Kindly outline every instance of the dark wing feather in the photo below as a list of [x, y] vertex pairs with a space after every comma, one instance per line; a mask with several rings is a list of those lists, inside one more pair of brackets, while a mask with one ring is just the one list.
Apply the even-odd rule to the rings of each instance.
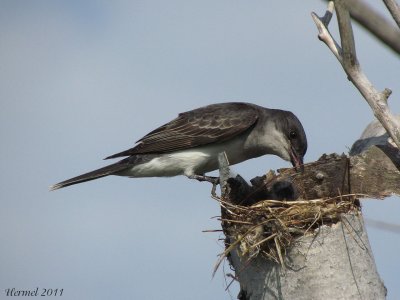
[[252, 127], [258, 121], [258, 112], [256, 107], [250, 104], [244, 103], [224, 103], [220, 104], [214, 104], [179, 114], [177, 118], [166, 124], [156, 129], [137, 141], [137, 145], [130, 149], [113, 155], [106, 158], [113, 158], [137, 154], [160, 153], [166, 153], [175, 151], [209, 144], [215, 142], [222, 142], [228, 140]]

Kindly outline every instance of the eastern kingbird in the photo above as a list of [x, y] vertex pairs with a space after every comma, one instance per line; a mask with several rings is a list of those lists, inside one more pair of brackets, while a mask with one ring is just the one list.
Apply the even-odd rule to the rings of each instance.
[[233, 102], [229, 103], [213, 104], [179, 114], [177, 118], [149, 133], [139, 140], [133, 148], [110, 156], [105, 159], [127, 157], [115, 163], [53, 185], [49, 189], [54, 190], [75, 184], [111, 175], [133, 177], [168, 177], [182, 175], [201, 180], [207, 180], [205, 173], [218, 169], [218, 154], [225, 151], [230, 164], [236, 164], [246, 160], [268, 154], [273, 154], [291, 162], [296, 169], [302, 168], [304, 155], [307, 149], [307, 140], [302, 124], [292, 112], [275, 109], [270, 109], [248, 103]]

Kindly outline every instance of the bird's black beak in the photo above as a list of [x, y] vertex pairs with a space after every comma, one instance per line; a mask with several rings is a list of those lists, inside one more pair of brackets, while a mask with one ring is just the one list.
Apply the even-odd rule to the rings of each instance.
[[290, 147], [290, 151], [289, 151], [291, 162], [296, 171], [300, 171], [302, 174], [304, 171], [303, 157], [297, 153], [295, 149], [292, 147]]

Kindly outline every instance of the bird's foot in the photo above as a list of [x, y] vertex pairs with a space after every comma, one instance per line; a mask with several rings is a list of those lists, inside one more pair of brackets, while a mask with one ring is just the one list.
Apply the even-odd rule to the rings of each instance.
[[197, 175], [196, 174], [188, 176], [188, 178], [193, 179], [195, 179], [201, 182], [205, 182], [204, 181], [212, 183], [213, 185], [211, 192], [211, 193], [213, 197], [217, 197], [216, 192], [216, 188], [219, 183], [220, 183], [220, 179], [219, 177], [215, 177], [202, 175]]

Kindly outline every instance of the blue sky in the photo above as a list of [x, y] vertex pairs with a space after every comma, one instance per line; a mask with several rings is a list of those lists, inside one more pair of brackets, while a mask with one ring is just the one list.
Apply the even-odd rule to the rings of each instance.
[[[213, 266], [223, 248], [220, 234], [202, 233], [202, 230], [221, 228], [213, 217], [219, 215], [219, 205], [210, 196], [210, 186], [180, 177], [168, 179], [131, 179], [111, 177], [49, 193], [48, 185], [104, 165], [104, 157], [128, 148], [149, 131], [173, 118], [180, 112], [215, 102], [246, 101], [269, 107], [291, 110], [299, 117], [305, 128], [310, 143], [305, 162], [316, 160], [324, 153], [346, 153], [373, 117], [366, 103], [347, 79], [333, 55], [317, 38], [317, 31], [310, 15], [311, 10], [323, 14], [325, 7], [322, 1], [293, 2], [289, 4], [279, 1], [17, 1], [2, 1], [0, 5], [0, 158], [2, 167], [0, 197], [2, 208], [0, 212], [0, 288], [64, 288], [64, 299], [229, 299], [222, 268], [212, 280]], [[378, 89], [393, 88], [393, 94], [389, 101], [393, 112], [400, 113], [400, 63], [398, 58], [356, 26], [355, 31], [359, 59], [364, 70]], [[388, 289], [388, 299], [400, 299], [397, 271], [400, 235], [367, 227], [379, 271]], [[364, 215], [369, 218], [398, 224], [399, 198], [393, 197], [384, 201], [364, 200]], [[232, 167], [248, 179], [290, 164], [274, 157], [263, 157]], [[234, 283], [230, 290], [233, 298], [237, 296], [238, 288]]]

